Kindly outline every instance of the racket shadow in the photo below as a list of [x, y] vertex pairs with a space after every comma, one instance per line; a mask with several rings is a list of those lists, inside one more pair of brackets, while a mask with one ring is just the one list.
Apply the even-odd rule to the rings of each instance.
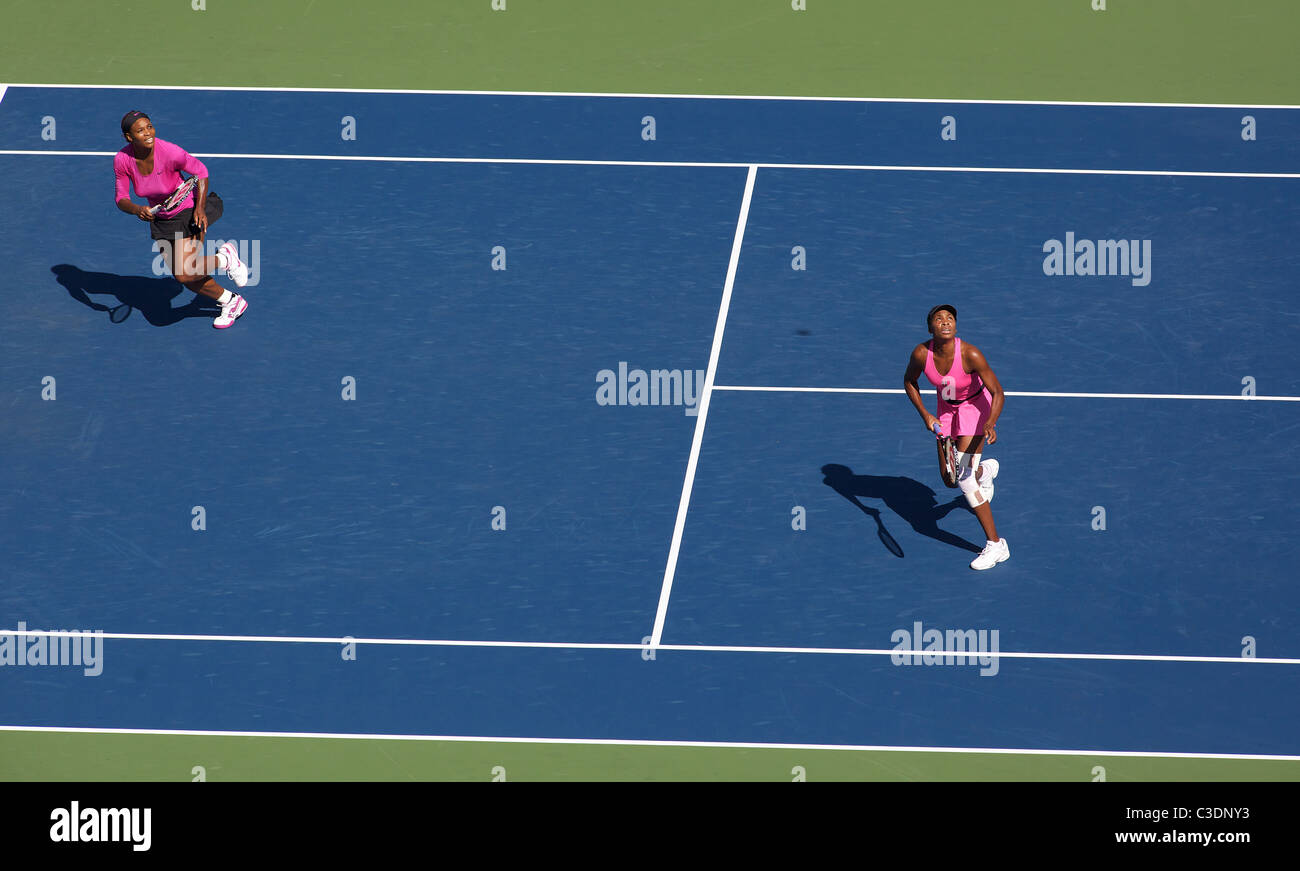
[[878, 535], [891, 553], [900, 558], [905, 556], [901, 548], [885, 528], [880, 510], [862, 502], [862, 498], [883, 500], [885, 506], [918, 533], [954, 547], [976, 553], [982, 551], [979, 546], [938, 526], [938, 521], [954, 510], [966, 507], [963, 498], [959, 496], [944, 504], [937, 503], [935, 491], [914, 479], [898, 476], [857, 475], [848, 467], [837, 463], [822, 466], [823, 482], [876, 521], [878, 525]]
[[[160, 327], [172, 325], [190, 317], [211, 317], [220, 311], [218, 305], [205, 297], [194, 295], [184, 306], [172, 307], [172, 301], [181, 294], [191, 295], [191, 292], [171, 277], [152, 277], [126, 276], [102, 272], [89, 272], [69, 264], [59, 264], [50, 268], [57, 281], [74, 299], [95, 311], [108, 312], [113, 323], [120, 323], [126, 320], [132, 310], [138, 310], [151, 325]], [[109, 304], [92, 299], [92, 295], [105, 296], [117, 302]]]

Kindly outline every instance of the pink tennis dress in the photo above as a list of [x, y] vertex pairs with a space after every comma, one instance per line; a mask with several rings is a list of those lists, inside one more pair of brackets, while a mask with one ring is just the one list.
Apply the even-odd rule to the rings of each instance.
[[962, 346], [960, 338], [954, 338], [954, 360], [948, 374], [942, 374], [937, 370], [933, 352], [933, 341], [927, 343], [927, 354], [924, 372], [927, 378], [939, 393], [937, 416], [944, 436], [971, 436], [982, 435], [984, 426], [991, 412], [992, 396], [978, 374], [967, 373], [962, 366]]

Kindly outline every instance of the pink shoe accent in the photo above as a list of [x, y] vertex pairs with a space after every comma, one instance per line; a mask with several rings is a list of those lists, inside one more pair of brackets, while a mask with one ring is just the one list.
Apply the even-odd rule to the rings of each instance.
[[248, 268], [239, 257], [237, 248], [232, 242], [226, 241], [219, 249], [219, 253], [224, 254], [227, 260], [225, 272], [238, 287], [243, 287], [247, 284], [248, 276]]
[[228, 306], [223, 307], [221, 315], [213, 320], [213, 327], [219, 329], [229, 328], [246, 310], [248, 306], [247, 302], [242, 296], [236, 295]]

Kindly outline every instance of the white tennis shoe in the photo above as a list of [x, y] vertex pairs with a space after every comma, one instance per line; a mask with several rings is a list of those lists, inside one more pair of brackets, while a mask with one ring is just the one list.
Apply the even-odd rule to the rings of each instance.
[[1004, 537], [997, 542], [987, 543], [983, 551], [971, 562], [970, 567], [975, 570], [986, 570], [1001, 562], [1006, 561], [1009, 557], [1009, 547]]
[[233, 242], [227, 241], [218, 248], [218, 253], [226, 258], [225, 270], [228, 277], [239, 287], [243, 287], [247, 285], [249, 271], [247, 265], [240, 260], [237, 248]]
[[213, 319], [213, 328], [224, 329], [229, 327], [246, 311], [248, 304], [242, 296], [235, 294], [228, 303], [222, 305], [220, 315]]
[[986, 502], [991, 502], [993, 498], [995, 489], [993, 481], [997, 476], [1000, 468], [998, 462], [994, 459], [989, 459], [981, 462], [982, 475], [979, 484]]

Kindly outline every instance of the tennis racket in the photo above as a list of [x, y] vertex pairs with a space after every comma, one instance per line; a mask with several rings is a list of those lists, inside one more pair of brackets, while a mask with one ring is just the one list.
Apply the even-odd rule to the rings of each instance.
[[941, 477], [945, 485], [950, 488], [958, 487], [957, 478], [957, 467], [955, 445], [955, 440], [950, 437], [941, 435], [936, 424], [937, 448]]
[[156, 216], [161, 211], [170, 212], [183, 202], [197, 184], [197, 177], [192, 176], [184, 181], [161, 203], [149, 208], [149, 213]]

